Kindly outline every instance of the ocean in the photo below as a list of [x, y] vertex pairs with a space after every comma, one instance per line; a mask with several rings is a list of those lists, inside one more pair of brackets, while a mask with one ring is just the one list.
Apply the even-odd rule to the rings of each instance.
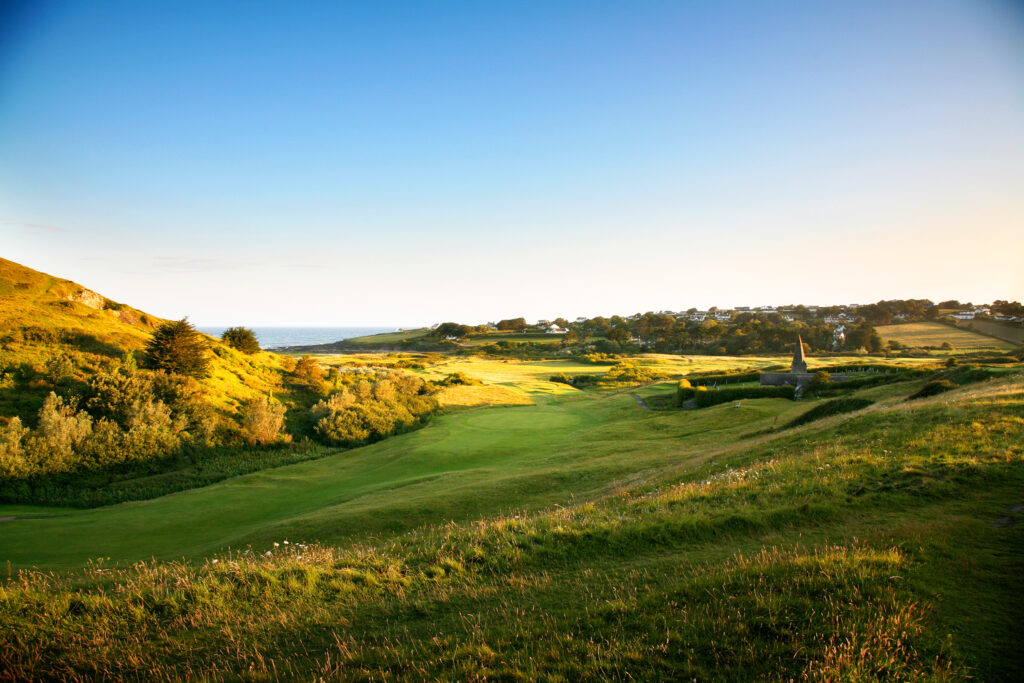
[[[287, 346], [310, 345], [331, 343], [349, 338], [396, 331], [398, 327], [251, 327], [262, 349], [273, 349]], [[210, 327], [196, 326], [200, 332], [219, 338], [228, 327]]]

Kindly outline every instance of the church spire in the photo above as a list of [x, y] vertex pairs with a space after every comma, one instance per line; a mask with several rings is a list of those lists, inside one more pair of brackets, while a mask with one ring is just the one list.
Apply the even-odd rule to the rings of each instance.
[[796, 347], [794, 351], [793, 359], [791, 369], [792, 373], [807, 373], [807, 366], [804, 354], [802, 339], [799, 334]]

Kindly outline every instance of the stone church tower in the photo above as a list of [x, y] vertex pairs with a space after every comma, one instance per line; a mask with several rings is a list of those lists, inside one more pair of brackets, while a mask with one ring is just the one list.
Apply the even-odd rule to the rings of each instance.
[[791, 369], [791, 373], [807, 373], [807, 367], [803, 347], [802, 338], [798, 334], [798, 340], [794, 354]]

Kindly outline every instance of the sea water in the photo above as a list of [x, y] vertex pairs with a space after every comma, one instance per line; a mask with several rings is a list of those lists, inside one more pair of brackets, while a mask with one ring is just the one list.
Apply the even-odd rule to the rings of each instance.
[[[395, 331], [398, 327], [251, 327], [262, 349], [271, 349], [289, 346], [300, 346], [332, 343], [350, 338]], [[219, 338], [228, 327], [205, 326], [196, 328], [201, 332]]]

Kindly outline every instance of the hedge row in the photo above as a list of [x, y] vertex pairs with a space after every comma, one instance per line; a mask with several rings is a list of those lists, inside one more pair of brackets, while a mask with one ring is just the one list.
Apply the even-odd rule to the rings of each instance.
[[701, 408], [737, 400], [759, 398], [784, 398], [793, 400], [796, 387], [788, 386], [770, 386], [725, 388], [713, 390], [681, 386], [677, 390], [676, 403], [680, 406], [689, 399], [695, 399], [696, 405]]

